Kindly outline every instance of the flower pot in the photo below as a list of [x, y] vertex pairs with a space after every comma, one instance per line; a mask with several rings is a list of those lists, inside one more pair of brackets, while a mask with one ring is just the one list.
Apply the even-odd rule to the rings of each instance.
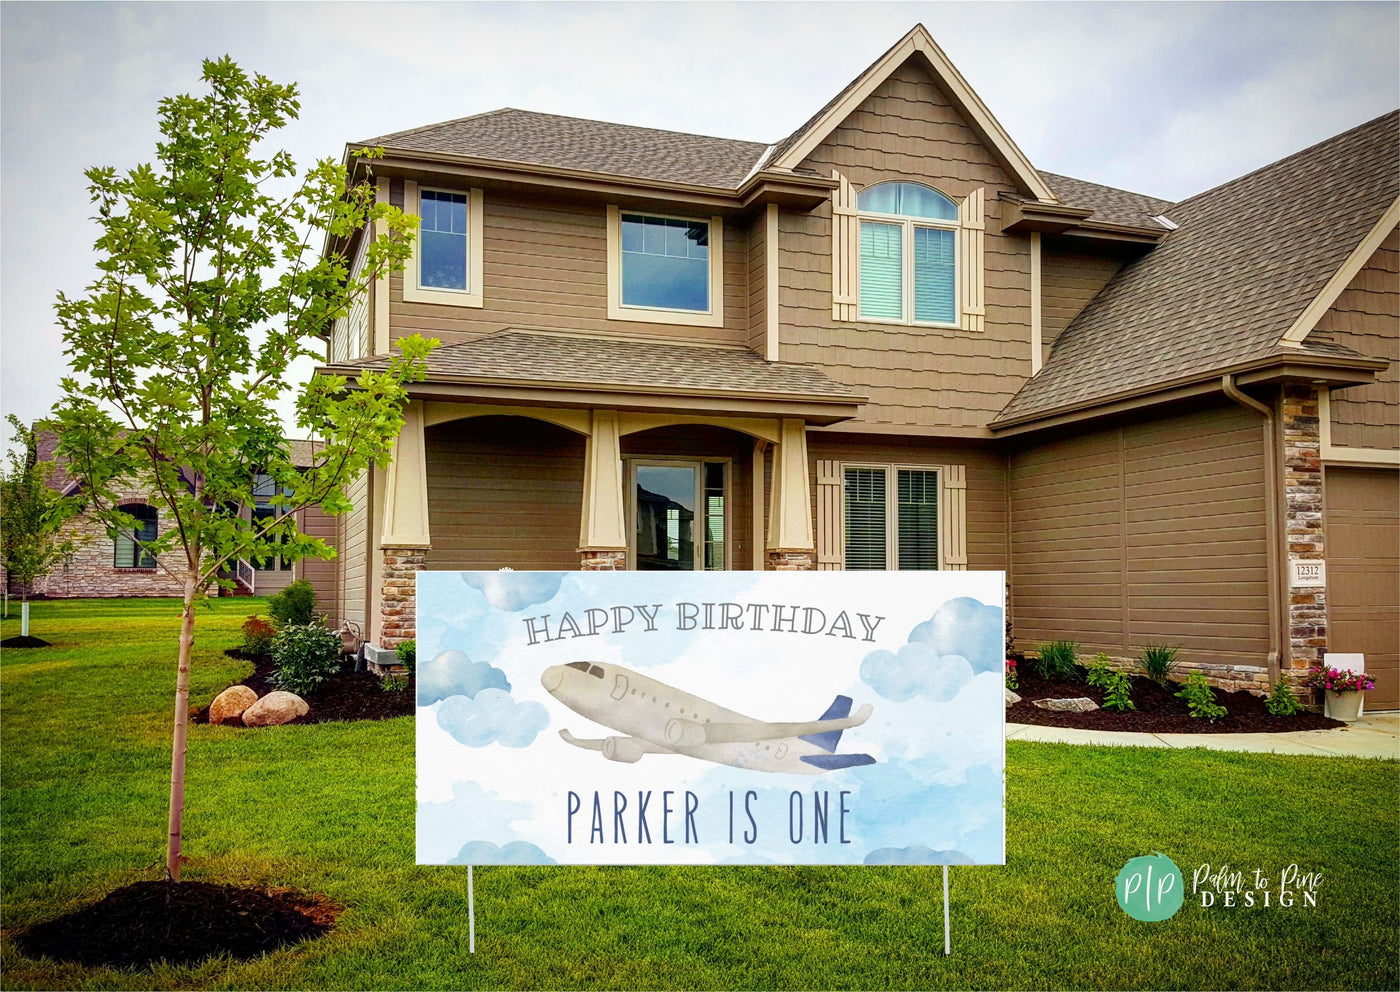
[[1325, 694], [1325, 716], [1347, 723], [1354, 722], [1360, 718], [1364, 692], [1352, 690], [1341, 691], [1327, 690]]

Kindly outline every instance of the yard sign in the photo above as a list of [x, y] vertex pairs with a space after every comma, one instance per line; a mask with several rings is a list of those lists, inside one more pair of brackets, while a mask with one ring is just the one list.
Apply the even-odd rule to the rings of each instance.
[[1004, 578], [1000, 572], [500, 572], [419, 572], [417, 584], [417, 861], [424, 864], [1004, 864]]

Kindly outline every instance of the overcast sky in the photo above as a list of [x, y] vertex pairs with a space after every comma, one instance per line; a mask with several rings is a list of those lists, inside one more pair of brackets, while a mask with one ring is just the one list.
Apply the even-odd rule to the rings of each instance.
[[90, 212], [82, 169], [101, 164], [124, 169], [152, 158], [157, 99], [178, 92], [199, 92], [200, 59], [228, 53], [245, 68], [300, 85], [302, 116], [276, 137], [301, 163], [341, 153], [345, 142], [505, 106], [770, 143], [790, 133], [912, 26], [921, 20], [1036, 167], [1176, 200], [1208, 188], [1400, 106], [1400, 4], [943, 4], [939, 3], [719, 4], [90, 4], [5, 2], [0, 10], [0, 406], [30, 421], [54, 403], [65, 361], [51, 310], [56, 292], [79, 293], [93, 277]]

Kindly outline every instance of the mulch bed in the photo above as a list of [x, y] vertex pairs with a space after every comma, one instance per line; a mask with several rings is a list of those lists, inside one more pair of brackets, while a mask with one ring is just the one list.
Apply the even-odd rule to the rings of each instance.
[[[397, 690], [385, 690], [379, 677], [368, 672], [355, 672], [348, 666], [304, 698], [310, 708], [308, 714], [289, 722], [293, 724], [311, 724], [336, 721], [379, 720], [411, 715], [415, 712], [416, 688], [413, 676], [407, 676], [407, 686]], [[225, 653], [230, 656], [255, 662], [254, 672], [240, 683], [249, 687], [261, 698], [277, 688], [271, 680], [275, 667], [269, 658], [249, 658], [240, 651], [232, 650]], [[190, 719], [196, 723], [208, 723], [208, 705], [191, 711]], [[243, 727], [240, 723], [225, 726]]]
[[281, 889], [240, 888], [199, 882], [159, 881], [140, 881], [114, 891], [94, 905], [33, 927], [15, 939], [22, 953], [32, 958], [44, 957], [95, 967], [141, 968], [157, 962], [188, 963], [223, 954], [245, 960], [306, 939], [322, 936], [332, 928], [342, 908], [317, 897]]
[[0, 640], [0, 648], [39, 648], [52, 646], [51, 642], [32, 636], [18, 635]]
[[1287, 717], [1274, 716], [1265, 709], [1265, 700], [1246, 691], [1225, 692], [1217, 688], [1213, 690], [1215, 701], [1227, 708], [1227, 715], [1213, 722], [1191, 716], [1186, 701], [1173, 695], [1181, 686], [1169, 681], [1166, 688], [1143, 676], [1131, 676], [1131, 698], [1136, 708], [1125, 713], [1100, 709], [1084, 713], [1049, 711], [1035, 707], [1031, 702], [1036, 699], [1087, 697], [1102, 706], [1105, 690], [1090, 687], [1084, 680], [1085, 670], [1079, 668], [1077, 681], [1049, 681], [1036, 674], [1033, 662], [1018, 659], [1017, 668], [1021, 701], [1006, 709], [1006, 722], [1083, 729], [1156, 733], [1276, 733], [1306, 730], [1344, 728], [1347, 724], [1304, 710]]

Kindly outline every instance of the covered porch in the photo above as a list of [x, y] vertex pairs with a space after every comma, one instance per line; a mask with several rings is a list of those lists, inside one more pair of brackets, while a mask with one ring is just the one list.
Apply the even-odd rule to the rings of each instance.
[[575, 338], [535, 333], [506, 332], [435, 351], [427, 380], [414, 385], [393, 462], [371, 480], [370, 562], [366, 609], [370, 642], [387, 649], [414, 634], [413, 573], [421, 569], [620, 570], [811, 569], [816, 565], [807, 427], [850, 419], [864, 398], [810, 367], [769, 362], [745, 350]]

